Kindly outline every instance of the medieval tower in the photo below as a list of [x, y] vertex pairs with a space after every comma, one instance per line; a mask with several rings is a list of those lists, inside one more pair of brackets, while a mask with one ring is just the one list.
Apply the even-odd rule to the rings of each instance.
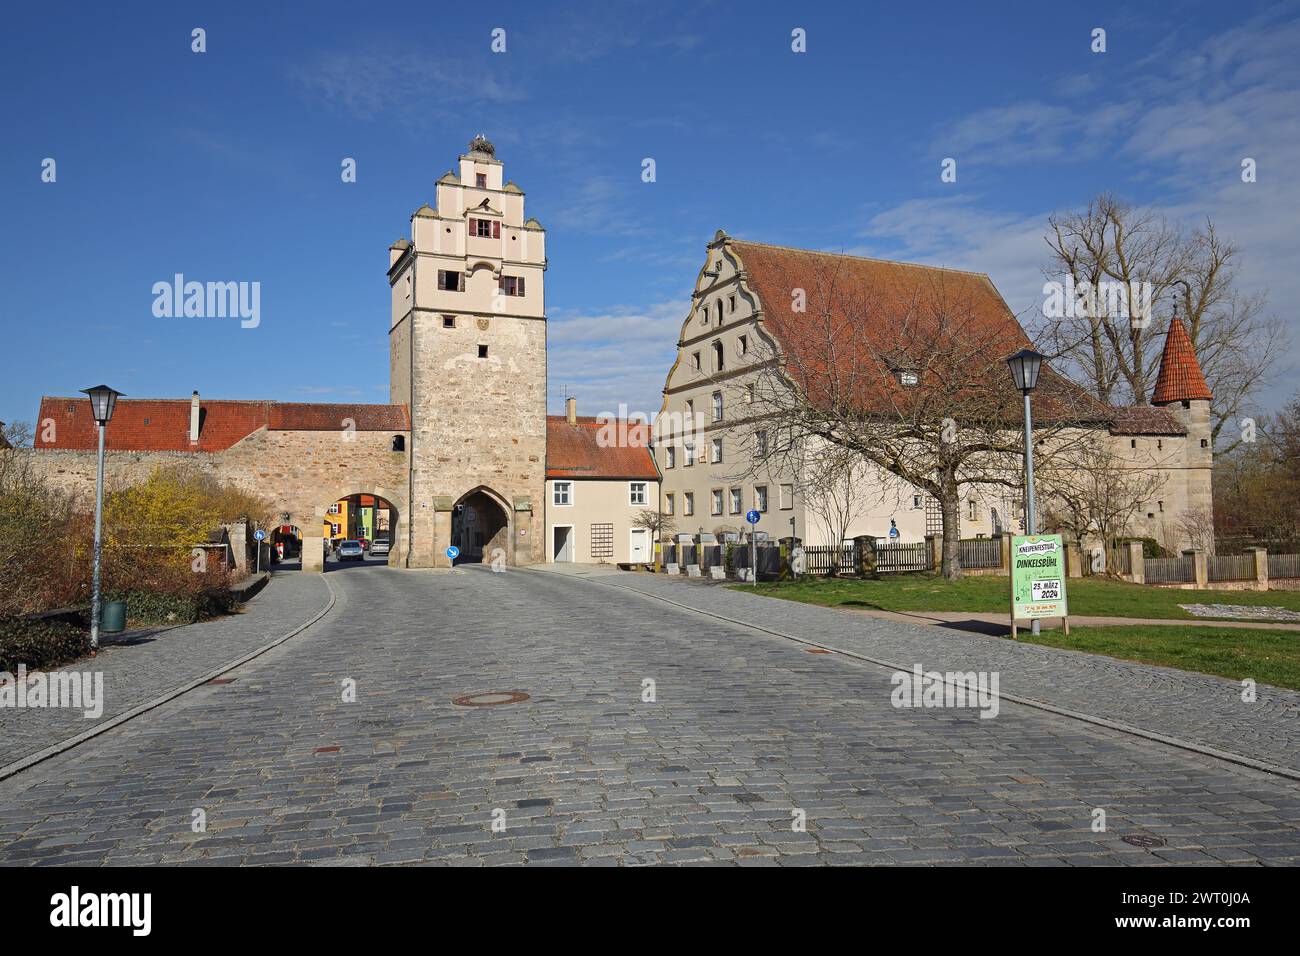
[[410, 408], [409, 518], [401, 546], [406, 567], [449, 566], [448, 548], [453, 545], [465, 556], [523, 564], [541, 560], [546, 429], [546, 325], [544, 301], [545, 233], [538, 221], [525, 218], [523, 190], [503, 178], [503, 168], [491, 143], [477, 135], [454, 169], [436, 181], [435, 208], [423, 204], [411, 217], [411, 236], [390, 246], [391, 325], [390, 332], [390, 401]]

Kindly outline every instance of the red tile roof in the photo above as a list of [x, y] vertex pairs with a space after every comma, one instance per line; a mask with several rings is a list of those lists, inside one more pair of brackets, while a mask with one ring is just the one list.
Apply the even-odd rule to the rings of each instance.
[[[263, 426], [273, 430], [341, 430], [347, 427], [345, 419], [352, 419], [356, 431], [409, 431], [409, 416], [405, 405], [325, 404], [281, 403], [270, 401], [200, 400], [200, 440], [193, 445], [189, 440], [191, 399], [119, 399], [105, 433], [106, 449], [122, 451], [194, 451], [213, 452], [228, 449]], [[36, 448], [87, 450], [97, 448], [97, 432], [87, 397], [43, 397], [35, 443]], [[53, 422], [52, 434], [47, 428], [46, 422]]]
[[1199, 364], [1193, 344], [1188, 333], [1181, 320], [1174, 316], [1167, 333], [1157, 380], [1151, 399], [1153, 405], [1194, 400], [1211, 400], [1212, 395]]
[[1146, 405], [1139, 406], [1116, 406], [1111, 409], [1111, 432], [1118, 435], [1157, 435], [1174, 436], [1187, 434], [1186, 428], [1168, 409]]
[[659, 473], [650, 448], [651, 428], [646, 422], [578, 416], [575, 424], [569, 424], [565, 416], [547, 416], [547, 478], [659, 480]]
[[[991, 376], [1009, 419], [1019, 417], [1019, 399], [1003, 359], [1033, 344], [986, 274], [733, 240], [729, 246], [738, 255], [748, 283], [759, 295], [764, 327], [774, 335], [785, 359], [785, 373], [815, 401], [852, 402], [863, 411], [889, 413], [905, 408], [924, 393], [900, 383], [897, 371], [909, 367], [971, 378], [980, 374]], [[1036, 418], [1041, 421], [1107, 422], [1108, 407], [1044, 364], [1034, 398]], [[795, 289], [805, 290], [806, 312], [795, 312], [791, 305]], [[946, 356], [956, 363], [950, 370], [941, 366]]]

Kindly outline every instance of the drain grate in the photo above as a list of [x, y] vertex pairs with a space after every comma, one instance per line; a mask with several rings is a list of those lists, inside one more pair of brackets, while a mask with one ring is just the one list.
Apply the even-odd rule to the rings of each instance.
[[491, 707], [522, 702], [530, 699], [528, 694], [516, 691], [489, 691], [463, 695], [452, 700], [457, 706], [473, 707]]
[[1126, 835], [1121, 837], [1122, 841], [1133, 846], [1150, 849], [1157, 848], [1165, 846], [1166, 840], [1153, 836], [1137, 834], [1139, 835]]

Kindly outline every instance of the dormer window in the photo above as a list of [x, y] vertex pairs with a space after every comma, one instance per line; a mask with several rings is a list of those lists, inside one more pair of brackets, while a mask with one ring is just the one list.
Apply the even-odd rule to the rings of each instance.
[[897, 372], [899, 383], [905, 387], [916, 387], [919, 383], [919, 375], [915, 370], [902, 369]]

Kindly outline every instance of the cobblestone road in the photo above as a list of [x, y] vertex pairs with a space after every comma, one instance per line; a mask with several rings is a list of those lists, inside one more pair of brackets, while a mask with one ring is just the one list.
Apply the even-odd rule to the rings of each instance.
[[[205, 686], [0, 784], [0, 864], [263, 863], [635, 864], [664, 862], [802, 865], [818, 863], [972, 863], [1010, 865], [1214, 863], [1294, 863], [1300, 860], [1300, 784], [1007, 702], [993, 720], [966, 709], [894, 709], [889, 672], [588, 581], [524, 571], [401, 572], [375, 566], [331, 575], [339, 601], [322, 622], [232, 673], [234, 683]], [[492, 690], [530, 694], [525, 702], [491, 707], [457, 707], [452, 698]], [[1153, 835], [1166, 844], [1149, 850], [1123, 842], [1126, 835]], [[1092, 831], [1096, 809], [1106, 811], [1106, 832]], [[342, 699], [347, 679], [356, 680], [356, 703]], [[655, 702], [642, 701], [645, 680], [655, 681]], [[198, 810], [207, 819], [204, 833], [191, 829]]]
[[242, 657], [308, 621], [326, 607], [330, 595], [322, 577], [291, 573], [277, 575], [270, 589], [249, 600], [237, 614], [144, 635], [128, 643], [116, 643], [107, 635], [98, 655], [71, 664], [63, 670], [103, 673], [103, 711], [98, 718], [86, 718], [82, 709], [0, 709], [0, 768], [63, 741]]

